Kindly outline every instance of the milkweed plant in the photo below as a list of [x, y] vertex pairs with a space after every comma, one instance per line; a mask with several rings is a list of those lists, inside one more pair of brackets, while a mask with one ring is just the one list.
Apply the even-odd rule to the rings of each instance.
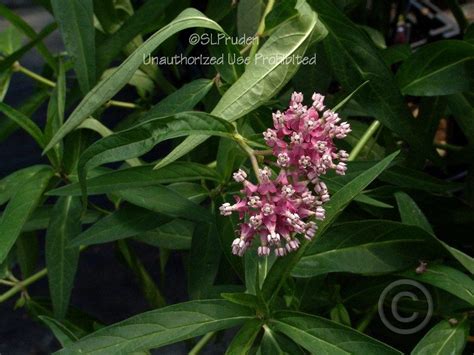
[[[422, 12], [414, 1], [244, 0], [236, 1], [144, 0], [37, 0], [35, 11], [52, 20], [41, 28], [34, 26], [13, 5], [0, 5], [0, 143], [2, 152], [0, 176], [0, 299], [4, 329], [0, 329], [0, 354], [17, 353], [9, 324], [14, 314], [22, 314], [22, 322], [34, 322], [43, 335], [56, 337], [47, 350], [34, 343], [37, 352], [124, 354], [128, 353], [297, 354], [460, 354], [473, 352], [474, 263], [472, 258], [474, 134], [472, 76], [474, 52], [474, 29], [465, 16], [464, 1], [427, 1]], [[426, 10], [452, 30], [435, 36]], [[27, 330], [18, 336], [31, 339]], [[452, 12], [452, 19], [438, 14]]]

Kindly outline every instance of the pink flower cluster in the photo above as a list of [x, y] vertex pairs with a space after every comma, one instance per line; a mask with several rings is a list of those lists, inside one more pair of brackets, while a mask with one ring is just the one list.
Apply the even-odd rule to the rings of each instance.
[[234, 179], [245, 186], [241, 191], [243, 197], [235, 196], [236, 202], [233, 206], [225, 202], [220, 208], [221, 214], [227, 216], [237, 211], [242, 222], [240, 226], [240, 236], [232, 242], [232, 253], [241, 256], [249, 248], [256, 234], [260, 237], [259, 255], [269, 255], [272, 248], [277, 256], [283, 256], [287, 253], [298, 249], [300, 244], [299, 235], [311, 240], [316, 232], [317, 227], [314, 220], [322, 220], [326, 217], [323, 204], [330, 199], [327, 187], [319, 177], [332, 169], [341, 175], [345, 174], [348, 155], [344, 150], [337, 150], [333, 138], [344, 139], [351, 130], [348, 122], [342, 122], [337, 113], [325, 109], [324, 96], [315, 93], [312, 97], [314, 103], [309, 108], [303, 104], [303, 94], [294, 92], [292, 95], [289, 108], [283, 113], [279, 111], [273, 114], [274, 128], [262, 133], [267, 144], [271, 147], [277, 166], [280, 170], [276, 178], [272, 178], [273, 173], [267, 166], [258, 171], [258, 184], [254, 184], [247, 180], [247, 174], [242, 169], [234, 173]]

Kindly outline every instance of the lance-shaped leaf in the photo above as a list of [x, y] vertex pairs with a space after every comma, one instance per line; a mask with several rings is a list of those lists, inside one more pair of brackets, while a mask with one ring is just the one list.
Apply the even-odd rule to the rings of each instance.
[[47, 167], [44, 165], [35, 165], [18, 170], [0, 180], [0, 205], [1, 205], [8, 201], [17, 191], [25, 183], [40, 171], [45, 169]]
[[251, 319], [244, 323], [244, 324], [237, 334], [234, 337], [225, 354], [227, 355], [231, 355], [248, 354], [257, 336], [261, 330], [263, 324], [262, 320], [258, 319]]
[[85, 94], [92, 88], [96, 80], [95, 37], [95, 30], [93, 21], [94, 13], [92, 0], [71, 0], [66, 2], [59, 0], [52, 0], [51, 3], [55, 18], [58, 22], [60, 31], [66, 48], [74, 63], [74, 67], [81, 90]]
[[474, 282], [472, 278], [458, 270], [448, 266], [440, 265], [432, 265], [428, 264], [425, 272], [418, 274], [414, 270], [409, 270], [401, 274], [403, 277], [407, 277], [422, 282], [427, 283], [444, 290], [452, 294], [474, 306]]
[[432, 234], [435, 239], [446, 248], [451, 255], [472, 274], [474, 274], [474, 259], [468, 255], [455, 248], [452, 247], [440, 240], [436, 239], [432, 228], [425, 216], [416, 203], [409, 195], [403, 192], [397, 192], [395, 195], [399, 209], [402, 222], [409, 225], [414, 225], [419, 227]]
[[38, 126], [28, 117], [22, 113], [7, 105], [0, 101], [0, 112], [4, 113], [8, 118], [14, 122], [24, 130], [37, 142], [40, 147], [44, 147], [45, 142], [44, 141], [44, 137], [42, 132]]
[[446, 40], [428, 44], [417, 51], [404, 61], [397, 74], [397, 80], [402, 91], [405, 95], [428, 96], [446, 95], [468, 90], [472, 84], [472, 76], [469, 71], [466, 62], [474, 60], [474, 45], [468, 42], [459, 40]]
[[397, 86], [393, 75], [384, 62], [376, 47], [367, 39], [367, 35], [362, 30], [340, 11], [333, 1], [326, 0], [311, 0], [310, 4], [314, 7], [329, 32], [328, 36], [323, 42], [325, 51], [335, 75], [338, 80], [346, 90], [351, 91], [355, 89], [362, 83], [369, 79], [369, 83], [357, 94], [357, 102], [364, 107], [367, 113], [381, 121], [384, 126], [397, 133], [415, 149], [425, 152], [431, 151], [431, 141], [422, 142], [417, 134], [415, 123]]
[[467, 339], [469, 335], [469, 329], [470, 327], [468, 319], [463, 319], [456, 324], [451, 324], [447, 319], [440, 322], [428, 331], [428, 332], [420, 341], [410, 354], [415, 355], [461, 355], [466, 344]]
[[165, 249], [175, 250], [190, 249], [192, 237], [195, 227], [195, 223], [182, 219], [175, 219], [162, 225], [156, 229], [142, 234], [134, 239], [146, 244]]
[[214, 220], [210, 211], [194, 202], [189, 198], [167, 186], [150, 186], [141, 188], [123, 190], [116, 193], [118, 197], [135, 205], [171, 217], [179, 217], [199, 222], [210, 222]]
[[401, 352], [387, 345], [361, 333], [353, 329], [320, 317], [298, 312], [276, 312], [270, 323], [271, 329], [284, 334], [311, 353], [324, 354], [368, 354], [389, 355], [402, 354]]
[[360, 221], [344, 223], [330, 229], [312, 245], [293, 270], [292, 275], [298, 277], [311, 277], [332, 272], [347, 272], [365, 274], [379, 274], [400, 271], [417, 264], [419, 259], [428, 259], [434, 256], [444, 255], [445, 251], [432, 235], [417, 227], [408, 226], [398, 222], [375, 220]]
[[79, 198], [69, 196], [59, 198], [54, 208], [53, 212], [46, 235], [46, 263], [48, 270], [48, 279], [50, 292], [55, 316], [59, 319], [63, 318], [66, 314], [76, 271], [79, 255], [79, 247], [68, 248], [69, 242], [80, 233], [81, 227], [81, 220], [80, 220], [82, 209]]
[[202, 299], [209, 298], [209, 292], [214, 283], [219, 267], [221, 252], [218, 247], [219, 239], [215, 223], [201, 223], [196, 225], [192, 239], [188, 277], [188, 293], [192, 299]]
[[[330, 201], [325, 204], [326, 214], [326, 219], [319, 224], [318, 236], [323, 234], [327, 227], [331, 225], [346, 206], [374, 180], [386, 169], [398, 154], [398, 151], [388, 156], [378, 163], [360, 174], [336, 192], [332, 197]], [[265, 280], [262, 291], [265, 299], [270, 299], [275, 296], [282, 285], [300, 259], [302, 258], [306, 250], [311, 244], [311, 242], [304, 241], [297, 252], [289, 254], [284, 258], [279, 258], [273, 265]]]
[[172, 116], [146, 121], [131, 128], [111, 135], [98, 141], [88, 148], [81, 156], [78, 166], [79, 181], [83, 184], [85, 180], [88, 170], [102, 164], [134, 158], [142, 155], [148, 152], [159, 143], [165, 140], [189, 135], [207, 133], [205, 134], [227, 137], [232, 137], [235, 130], [234, 126], [230, 123], [220, 118], [201, 112], [184, 112]]
[[[299, 15], [279, 27], [256, 54], [255, 59], [247, 67], [243, 75], [229, 88], [213, 110], [211, 114], [224, 118], [229, 121], [234, 121], [252, 111], [266, 102], [280, 91], [296, 72], [300, 63], [296, 58], [303, 55], [311, 42], [315, 40], [321, 40], [327, 33], [325, 27], [318, 21], [316, 13], [309, 7], [305, 1], [299, 1], [297, 8]], [[157, 168], [165, 166], [187, 153], [206, 140], [209, 136], [197, 136], [188, 138], [176, 148], [164, 159], [158, 164]]]
[[110, 242], [136, 236], [142, 233], [156, 228], [166, 222], [166, 218], [161, 217], [154, 212], [135, 206], [123, 206], [117, 211], [101, 219], [85, 231], [78, 235], [70, 241], [69, 246], [74, 247], [85, 246]]
[[[218, 181], [219, 177], [215, 171], [207, 166], [196, 163], [188, 162], [178, 162], [171, 164], [160, 170], [153, 170], [153, 165], [146, 165], [128, 168], [103, 174], [86, 180], [87, 190], [89, 195], [109, 193], [126, 189], [150, 186], [171, 183], [206, 180]], [[79, 183], [74, 183], [51, 191], [46, 194], [56, 196], [64, 196], [68, 195], [81, 196], [81, 191]], [[0, 181], [0, 192], [2, 186]]]
[[99, 330], [83, 338], [59, 352], [61, 354], [68, 354], [77, 352], [103, 354], [120, 353], [126, 353], [157, 348], [169, 344], [199, 336], [212, 331], [216, 331], [240, 325], [247, 320], [251, 319], [254, 315], [251, 309], [223, 300], [204, 300], [202, 301], [193, 301], [174, 305], [140, 314], [123, 321]]
[[4, 212], [0, 221], [0, 264], [4, 261], [21, 232], [23, 227], [31, 214], [36, 208], [47, 185], [53, 174], [52, 170], [48, 166], [39, 171], [25, 182], [11, 198]]
[[202, 27], [222, 31], [221, 27], [213, 21], [207, 18], [201, 13], [194, 9], [186, 9], [173, 21], [161, 29], [152, 36], [131, 54], [117, 69], [113, 74], [107, 77], [96, 85], [85, 97], [69, 117], [67, 121], [59, 130], [45, 149], [47, 151], [60, 141], [63, 137], [74, 129], [117, 93], [120, 89], [128, 83], [137, 69], [143, 64], [143, 56], [150, 54], [162, 43], [167, 39], [176, 33], [187, 28], [198, 27]]

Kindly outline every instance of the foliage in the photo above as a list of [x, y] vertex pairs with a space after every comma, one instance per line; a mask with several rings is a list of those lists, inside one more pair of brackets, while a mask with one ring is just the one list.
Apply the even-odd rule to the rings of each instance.
[[[428, 354], [461, 354], [466, 346], [473, 322], [474, 290], [471, 234], [474, 226], [474, 117], [473, 99], [474, 27], [467, 25], [454, 0], [449, 3], [464, 32], [464, 38], [434, 41], [414, 51], [406, 44], [392, 44], [387, 17], [393, 1], [381, 2], [369, 11], [365, 1], [295, 0], [209, 1], [159, 0], [55, 0], [39, 2], [56, 20], [38, 33], [9, 7], [0, 4], [0, 14], [11, 24], [0, 36], [0, 145], [21, 128], [43, 152], [42, 163], [10, 172], [0, 180], [0, 288], [0, 303], [20, 294], [17, 303], [51, 330], [61, 345], [60, 353], [140, 353], [184, 340], [193, 355], [228, 329], [237, 329], [226, 353], [277, 354], [289, 353]], [[269, 162], [261, 133], [272, 125], [272, 112], [285, 107], [292, 91], [301, 91], [309, 98], [314, 90], [326, 94], [326, 102], [353, 126], [350, 136], [337, 144], [351, 153], [345, 176], [328, 173], [323, 178], [331, 194], [324, 221], [318, 221], [316, 237], [285, 257], [258, 256], [254, 245], [243, 258], [231, 254], [231, 244], [238, 226], [236, 218], [219, 216], [219, 206], [231, 200], [239, 189], [231, 174], [241, 167], [256, 179], [255, 165]], [[134, 275], [151, 310], [105, 327], [92, 320], [79, 321], [70, 302], [81, 252], [93, 244], [115, 249]], [[186, 269], [188, 302], [168, 305], [164, 290], [175, 286], [157, 282], [134, 249], [139, 244], [158, 256], [163, 277], [169, 256], [179, 257]], [[423, 301], [412, 295], [399, 304], [401, 313], [429, 317], [424, 329], [404, 339], [382, 319], [397, 299], [381, 297], [397, 281], [407, 281], [429, 296]], [[155, 65], [144, 60], [148, 57], [170, 57], [177, 53], [190, 57], [222, 56], [242, 59], [242, 64], [226, 61], [212, 65]], [[21, 74], [36, 81], [35, 92], [16, 108], [9, 104], [9, 88]], [[47, 276], [51, 302], [44, 306], [27, 287]], [[21, 65], [34, 47], [45, 64], [40, 76]], [[66, 53], [51, 53], [43, 41], [56, 29], [60, 33]], [[295, 58], [317, 54], [316, 65], [303, 65]], [[255, 35], [249, 43], [234, 43], [231, 39]], [[194, 35], [220, 41], [191, 43]], [[448, 127], [442, 140], [436, 134], [438, 127]]]

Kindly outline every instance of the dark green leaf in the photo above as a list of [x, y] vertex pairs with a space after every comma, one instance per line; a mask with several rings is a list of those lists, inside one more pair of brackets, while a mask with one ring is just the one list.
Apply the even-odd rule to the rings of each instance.
[[10, 119], [27, 132], [38, 144], [42, 149], [45, 144], [43, 134], [39, 127], [29, 118], [25, 115], [19, 111], [18, 111], [0, 101], [0, 112], [2, 112]]
[[4, 261], [21, 232], [23, 227], [31, 214], [37, 206], [43, 193], [47, 186], [53, 174], [52, 170], [45, 166], [25, 182], [11, 198], [4, 212], [0, 221], [0, 264]]
[[457, 324], [451, 324], [447, 319], [440, 322], [432, 328], [429, 331], [416, 346], [411, 353], [413, 355], [461, 355], [463, 352], [469, 332], [470, 325], [468, 319], [462, 319], [461, 321], [457, 321]]
[[327, 38], [323, 42], [325, 51], [337, 79], [348, 92], [355, 89], [362, 83], [369, 80], [368, 84], [357, 94], [357, 101], [365, 108], [369, 115], [381, 121], [384, 126], [397, 133], [410, 144], [412, 148], [426, 153], [431, 150], [431, 142], [421, 142], [414, 128], [415, 123], [412, 116], [409, 112], [402, 96], [389, 69], [384, 62], [375, 46], [367, 40], [367, 35], [345, 16], [332, 1], [324, 0], [310, 0], [322, 21], [329, 31]]
[[403, 93], [407, 95], [428, 96], [446, 95], [468, 90], [472, 84], [471, 77], [465, 63], [474, 59], [474, 45], [464, 41], [456, 40], [446, 40], [440, 41], [424, 46], [403, 62], [397, 74], [397, 80]]
[[417, 205], [409, 195], [403, 192], [396, 192], [395, 195], [400, 213], [401, 219], [404, 224], [413, 225], [417, 226], [421, 228], [429, 233], [434, 234], [432, 228], [430, 224], [423, 213]]
[[16, 248], [17, 260], [19, 264], [23, 278], [25, 279], [32, 275], [35, 271], [39, 257], [39, 245], [36, 233], [30, 233], [22, 233], [18, 239], [16, 243]]
[[117, 196], [137, 206], [172, 217], [179, 217], [199, 222], [209, 222], [213, 220], [211, 213], [206, 209], [186, 198], [177, 192], [168, 187], [162, 186], [151, 186], [149, 187], [123, 190], [116, 193]]
[[96, 81], [95, 34], [95, 30], [93, 20], [93, 0], [70, 0], [66, 2], [59, 0], [51, 0], [51, 3], [55, 18], [58, 22], [60, 31], [66, 48], [73, 61], [79, 84], [84, 95], [88, 93], [94, 85]]
[[48, 327], [53, 333], [62, 346], [67, 346], [73, 343], [78, 340], [75, 334], [69, 330], [66, 326], [57, 320], [53, 318], [46, 316], [38, 316]]
[[[86, 180], [87, 189], [88, 195], [109, 193], [130, 188], [144, 187], [162, 184], [191, 181], [209, 180], [218, 181], [219, 177], [214, 170], [204, 165], [190, 162], [179, 162], [179, 161], [158, 170], [153, 170], [153, 166], [146, 165], [128, 168], [110, 172]], [[48, 192], [48, 195], [61, 196], [72, 195], [77, 196], [81, 196], [81, 190], [78, 183], [74, 183]], [[2, 185], [0, 181], [0, 192]]]
[[262, 328], [263, 321], [258, 319], [252, 319], [247, 321], [246, 321], [242, 327], [239, 331], [234, 337], [227, 350], [225, 354], [228, 355], [234, 355], [247, 354], [250, 350], [257, 336]]
[[180, 219], [175, 219], [170, 222], [164, 224], [154, 230], [146, 232], [134, 238], [139, 241], [156, 247], [174, 250], [190, 249], [191, 247], [192, 236], [195, 228], [195, 224], [189, 221]]
[[433, 236], [419, 228], [408, 226], [397, 222], [374, 220], [361, 221], [344, 223], [330, 229], [322, 236], [318, 240], [302, 258], [293, 271], [292, 275], [299, 277], [310, 277], [331, 272], [346, 272], [366, 274], [378, 274], [399, 271], [416, 264], [418, 260], [444, 254], [443, 250]]
[[232, 124], [222, 119], [200, 112], [185, 112], [174, 115], [147, 121], [131, 128], [127, 130], [116, 133], [102, 139], [92, 145], [83, 153], [79, 162], [78, 170], [80, 182], [84, 182], [87, 175], [87, 171], [102, 164], [134, 158], [142, 155], [151, 150], [154, 146], [163, 141], [168, 139], [190, 135], [206, 133], [210, 135], [215, 135], [231, 137], [235, 129]]
[[67, 248], [70, 241], [80, 233], [81, 227], [80, 219], [82, 210], [79, 198], [69, 196], [60, 198], [55, 205], [48, 229], [46, 235], [46, 263], [48, 270], [48, 276], [49, 286], [55, 317], [61, 319], [65, 317], [68, 308], [71, 292], [73, 285], [79, 257], [79, 247]]
[[289, 337], [301, 346], [312, 353], [343, 354], [403, 354], [387, 345], [348, 327], [343, 326], [324, 318], [302, 313], [289, 312], [277, 312], [270, 323], [270, 327], [276, 331], [281, 332]]
[[174, 305], [140, 314], [126, 320], [100, 330], [81, 339], [77, 342], [67, 347], [60, 352], [69, 354], [81, 351], [85, 353], [126, 353], [143, 350], [158, 348], [162, 346], [205, 334], [212, 331], [216, 331], [240, 325], [247, 320], [252, 318], [253, 312], [248, 308], [234, 304], [224, 300], [204, 300], [202, 301], [193, 301]]
[[188, 293], [192, 299], [204, 299], [208, 297], [209, 289], [213, 286], [219, 267], [221, 251], [217, 246], [219, 242], [215, 223], [201, 223], [196, 225], [193, 235], [191, 248], [189, 269], [188, 276]]
[[165, 218], [159, 216], [155, 213], [139, 207], [133, 206], [123, 206], [117, 211], [101, 219], [85, 231], [73, 239], [69, 244], [70, 247], [75, 247], [106, 243], [131, 237], [136, 236], [142, 233], [156, 228], [165, 222]]
[[430, 284], [434, 286], [442, 289], [450, 293], [474, 306], [474, 282], [471, 277], [451, 267], [442, 265], [432, 265], [428, 264], [426, 271], [418, 274], [415, 271], [409, 270], [401, 274], [401, 276], [411, 278], [418, 281]]
[[267, 33], [271, 31], [284, 22], [298, 15], [298, 11], [295, 9], [297, 2], [296, 0], [288, 0], [286, 1], [277, 1], [274, 6], [271, 12], [266, 15], [265, 20], [265, 30]]

